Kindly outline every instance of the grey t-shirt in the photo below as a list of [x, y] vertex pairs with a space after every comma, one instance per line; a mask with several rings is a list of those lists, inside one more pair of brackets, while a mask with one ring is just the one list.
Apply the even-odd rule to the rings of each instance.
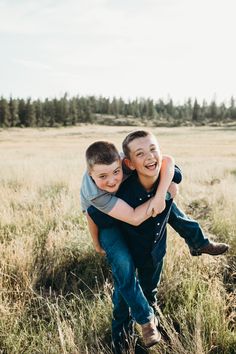
[[80, 192], [80, 199], [83, 213], [84, 212], [92, 205], [101, 211], [105, 213], [109, 213], [112, 209], [118, 200], [118, 199], [115, 195], [100, 189], [97, 186], [93, 180], [89, 175], [86, 171], [83, 177]]
[[[119, 198], [113, 194], [100, 189], [95, 183], [89, 174], [86, 171], [83, 177], [80, 192], [80, 200], [83, 213], [91, 206], [93, 206], [106, 214], [110, 212], [117, 202]], [[123, 181], [129, 177], [132, 172], [133, 171], [129, 170], [123, 165]], [[165, 200], [169, 200], [171, 197], [170, 192], [167, 192]]]

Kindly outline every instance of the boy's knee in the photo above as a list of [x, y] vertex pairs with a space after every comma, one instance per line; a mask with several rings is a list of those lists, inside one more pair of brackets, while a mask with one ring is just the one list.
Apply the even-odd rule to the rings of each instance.
[[128, 255], [120, 255], [120, 256], [116, 263], [116, 268], [120, 270], [121, 273], [125, 274], [129, 274], [134, 272], [134, 266], [132, 258]]
[[119, 278], [120, 282], [121, 284], [121, 282], [124, 284], [131, 281], [133, 278], [135, 273], [135, 269], [132, 258], [128, 256], [129, 257], [120, 256], [118, 260], [116, 260], [116, 263], [113, 259], [113, 263], [112, 270], [115, 276]]

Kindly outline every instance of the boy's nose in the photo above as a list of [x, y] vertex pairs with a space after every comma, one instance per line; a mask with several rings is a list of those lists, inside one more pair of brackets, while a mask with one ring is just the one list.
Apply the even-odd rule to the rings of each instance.
[[147, 157], [148, 159], [153, 158], [154, 155], [153, 152], [152, 153], [151, 151], [147, 153]]
[[111, 185], [115, 184], [116, 182], [116, 177], [114, 176], [110, 178], [108, 184]]

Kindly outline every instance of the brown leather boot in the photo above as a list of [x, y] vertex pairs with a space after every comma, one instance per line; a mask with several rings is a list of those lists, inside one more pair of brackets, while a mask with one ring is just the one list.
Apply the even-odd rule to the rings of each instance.
[[191, 249], [190, 251], [191, 255], [196, 256], [198, 256], [204, 253], [204, 254], [208, 254], [213, 256], [220, 255], [224, 253], [229, 249], [229, 245], [224, 243], [219, 243], [213, 242], [211, 241], [210, 243], [205, 246], [197, 250]]
[[141, 324], [143, 339], [144, 343], [147, 348], [148, 348], [158, 343], [161, 339], [161, 334], [158, 330], [157, 328], [158, 322], [155, 316], [151, 321], [142, 325]]

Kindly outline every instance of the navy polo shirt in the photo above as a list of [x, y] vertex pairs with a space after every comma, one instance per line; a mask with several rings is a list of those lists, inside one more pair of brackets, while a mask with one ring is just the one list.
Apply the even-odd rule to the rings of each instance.
[[[173, 200], [166, 201], [166, 207], [163, 212], [155, 217], [151, 217], [138, 226], [135, 226], [119, 221], [119, 225], [124, 235], [136, 266], [141, 266], [151, 254], [154, 262], [155, 263], [160, 262], [166, 253], [166, 237], [167, 235], [166, 228]], [[131, 206], [135, 208], [142, 204], [155, 195], [159, 182], [159, 177], [151, 190], [147, 192], [144, 187], [140, 183], [137, 174], [134, 174], [125, 181], [122, 184], [117, 194], [118, 197], [126, 201]], [[179, 184], [182, 178], [181, 173], [178, 167], [176, 167], [173, 181]]]
[[[99, 228], [114, 226], [114, 224], [120, 227], [126, 240], [133, 258], [134, 262], [137, 267], [142, 265], [151, 254], [154, 262], [155, 263], [160, 262], [166, 253], [166, 225], [168, 221], [170, 211], [173, 199], [166, 201], [166, 207], [164, 211], [155, 217], [151, 217], [138, 226], [134, 226], [124, 222], [119, 221], [101, 212], [93, 207], [88, 208], [88, 213]], [[159, 182], [159, 178], [158, 178], [151, 191], [147, 192], [144, 187], [140, 183], [136, 172], [123, 182], [116, 195], [127, 202], [131, 206], [134, 208], [142, 204], [155, 195]], [[182, 177], [180, 169], [176, 166], [173, 182], [180, 183]]]

